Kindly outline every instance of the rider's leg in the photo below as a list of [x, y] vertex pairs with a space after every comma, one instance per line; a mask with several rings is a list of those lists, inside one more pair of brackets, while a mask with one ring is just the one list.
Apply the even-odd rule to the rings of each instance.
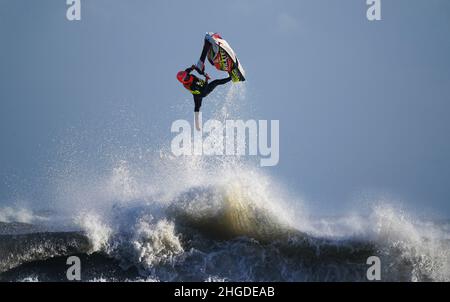
[[217, 86], [226, 84], [227, 83], [230, 81], [231, 81], [231, 77], [227, 77], [229, 78], [219, 79], [215, 80], [207, 84], [207, 85], [203, 93], [203, 96], [206, 96], [214, 90]]

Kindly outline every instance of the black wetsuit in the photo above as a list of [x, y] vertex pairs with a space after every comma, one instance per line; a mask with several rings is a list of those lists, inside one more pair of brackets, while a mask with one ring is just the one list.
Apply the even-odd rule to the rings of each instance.
[[[209, 83], [206, 81], [200, 79], [193, 74], [194, 80], [190, 86], [191, 87], [185, 87], [193, 94], [195, 106], [194, 111], [199, 112], [202, 102], [203, 98], [209, 95], [217, 86], [225, 84], [231, 81], [231, 77], [215, 80]], [[191, 73], [194, 69], [194, 67], [190, 67], [185, 70], [186, 72]], [[197, 72], [201, 73], [196, 67]]]

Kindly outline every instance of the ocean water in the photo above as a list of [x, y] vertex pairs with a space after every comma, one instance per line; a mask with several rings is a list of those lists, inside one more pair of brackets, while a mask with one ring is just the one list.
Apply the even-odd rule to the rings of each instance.
[[33, 213], [28, 215], [29, 223], [8, 222], [0, 224], [0, 281], [65, 281], [66, 263], [67, 256], [76, 255], [81, 259], [83, 281], [334, 281], [365, 281], [367, 268], [366, 261], [369, 256], [377, 256], [381, 259], [382, 281], [448, 281], [450, 277], [449, 229], [450, 224], [408, 220], [405, 216], [386, 205], [379, 205], [369, 217], [347, 217], [314, 219], [315, 224], [297, 213], [287, 212], [289, 201], [284, 205], [258, 186], [252, 188], [252, 183], [257, 181], [254, 174], [242, 179], [243, 171], [238, 178], [214, 185], [194, 187], [182, 192], [169, 202], [161, 201], [133, 201], [125, 205], [114, 205], [109, 209], [87, 209], [74, 216], [72, 226], [65, 225], [61, 231], [52, 223], [53, 217], [39, 217], [34, 221]]
[[[167, 147], [158, 147], [156, 151], [133, 159], [114, 158], [106, 169], [87, 168], [73, 160], [63, 162], [52, 179], [53, 198], [45, 203], [28, 206], [0, 206], [0, 281], [66, 281], [67, 257], [75, 255], [81, 259], [82, 280], [96, 282], [119, 281], [347, 281], [366, 281], [367, 260], [371, 255], [381, 258], [381, 281], [450, 281], [450, 222], [426, 220], [399, 208], [385, 200], [373, 203], [369, 213], [354, 213], [333, 217], [316, 217], [307, 212], [308, 202], [292, 194], [284, 185], [255, 163], [232, 157], [173, 157]], [[245, 88], [232, 86], [217, 104], [216, 119], [223, 119], [233, 116], [234, 100], [243, 97]]]

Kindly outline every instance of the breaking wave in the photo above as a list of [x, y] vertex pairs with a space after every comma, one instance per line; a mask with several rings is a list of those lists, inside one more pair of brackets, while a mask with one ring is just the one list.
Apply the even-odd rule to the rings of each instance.
[[[444, 221], [436, 222], [417, 219], [387, 202], [375, 202], [369, 215], [352, 215], [337, 217], [313, 217], [307, 213], [307, 202], [298, 199], [269, 175], [250, 163], [234, 158], [174, 157], [163, 148], [157, 152], [141, 153], [113, 158], [110, 165], [111, 169], [99, 170], [65, 166], [53, 181], [55, 202], [45, 210], [0, 208], [0, 281], [65, 281], [67, 256], [76, 255], [82, 260], [84, 281], [345, 281], [366, 281], [367, 257], [378, 256], [382, 262], [382, 281], [450, 281], [450, 224]], [[232, 100], [243, 93], [241, 88], [234, 88], [225, 95], [226, 103], [216, 114], [222, 117], [229, 114]]]
[[[290, 213], [289, 203], [277, 200], [276, 193], [267, 195], [259, 180], [254, 172], [240, 171], [230, 182], [224, 179], [218, 183], [192, 187], [179, 193], [171, 200], [139, 200], [113, 204], [108, 212], [86, 209], [73, 219], [75, 232], [40, 232], [24, 234], [3, 234], [0, 238], [0, 280], [65, 280], [65, 259], [71, 255], [79, 255], [84, 264], [83, 269], [90, 281], [203, 281], [214, 280], [237, 281], [319, 281], [364, 281], [367, 268], [366, 261], [369, 256], [376, 255], [381, 259], [383, 281], [448, 281], [450, 277], [450, 264], [448, 224], [416, 221], [388, 205], [377, 205], [370, 216], [357, 216], [314, 220], [298, 213]], [[26, 223], [9, 230], [14, 233], [22, 228], [31, 228]], [[269, 192], [273, 192], [273, 183], [268, 186]]]

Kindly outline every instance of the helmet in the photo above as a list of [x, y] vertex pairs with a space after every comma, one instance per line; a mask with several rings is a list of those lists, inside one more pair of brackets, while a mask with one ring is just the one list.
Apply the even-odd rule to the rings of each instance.
[[190, 80], [191, 80], [191, 76], [188, 72], [184, 71], [181, 71], [177, 73], [177, 79], [183, 84], [189, 84]]

